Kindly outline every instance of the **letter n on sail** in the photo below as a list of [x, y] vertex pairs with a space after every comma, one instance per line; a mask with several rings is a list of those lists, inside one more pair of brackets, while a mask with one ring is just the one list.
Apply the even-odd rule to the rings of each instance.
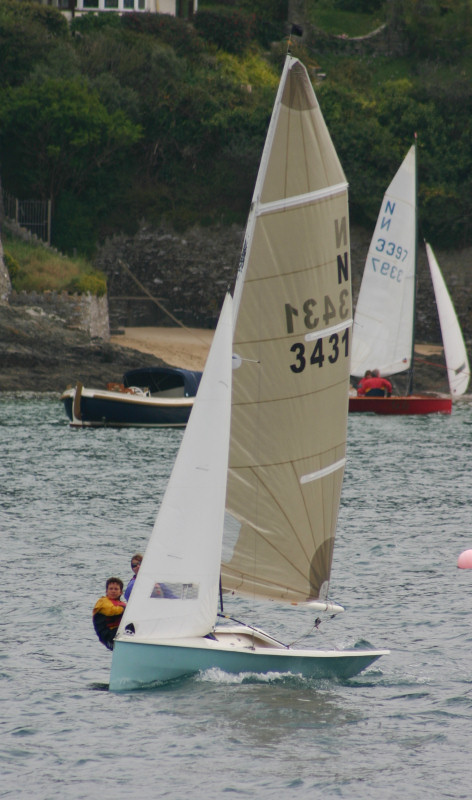
[[[347, 248], [347, 224], [346, 218], [344, 215], [341, 220], [335, 218], [335, 229], [336, 249], [338, 250], [342, 247]], [[343, 255], [338, 253], [337, 257], [338, 275], [338, 285], [349, 280], [349, 273], [348, 250], [346, 249]]]

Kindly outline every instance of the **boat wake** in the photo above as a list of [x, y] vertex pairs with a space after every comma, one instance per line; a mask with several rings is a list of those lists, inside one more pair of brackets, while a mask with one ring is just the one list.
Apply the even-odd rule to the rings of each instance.
[[300, 674], [296, 674], [289, 672], [280, 672], [272, 671], [264, 673], [248, 672], [243, 672], [236, 674], [229, 673], [217, 668], [212, 668], [199, 673], [195, 679], [200, 682], [221, 684], [234, 685], [238, 685], [250, 683], [270, 683], [292, 681], [301, 681], [306, 684], [306, 679]]

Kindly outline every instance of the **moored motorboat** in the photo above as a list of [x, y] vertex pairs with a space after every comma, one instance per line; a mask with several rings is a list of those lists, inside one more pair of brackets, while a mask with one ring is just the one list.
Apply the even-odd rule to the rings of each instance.
[[187, 424], [201, 377], [201, 372], [171, 367], [148, 367], [128, 371], [124, 374], [122, 383], [108, 383], [106, 389], [96, 389], [84, 387], [79, 381], [75, 386], [64, 391], [61, 397], [71, 427], [182, 427]]

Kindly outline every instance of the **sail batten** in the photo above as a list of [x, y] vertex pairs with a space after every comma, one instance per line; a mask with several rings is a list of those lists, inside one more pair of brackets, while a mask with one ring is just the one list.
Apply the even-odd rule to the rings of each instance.
[[326, 337], [336, 333], [341, 332], [352, 326], [352, 319], [348, 320], [338, 324], [329, 328], [321, 329], [311, 333], [305, 334], [305, 341], [311, 341], [320, 337]]
[[338, 470], [344, 468], [346, 461], [345, 457], [339, 461], [327, 467], [316, 472], [301, 476], [300, 483], [307, 483], [314, 480], [317, 480]]
[[300, 208], [306, 205], [311, 205], [326, 199], [341, 196], [346, 192], [349, 185], [346, 182], [336, 185], [295, 196], [285, 197], [282, 200], [256, 204], [255, 209], [256, 216], [261, 216], [281, 211]]

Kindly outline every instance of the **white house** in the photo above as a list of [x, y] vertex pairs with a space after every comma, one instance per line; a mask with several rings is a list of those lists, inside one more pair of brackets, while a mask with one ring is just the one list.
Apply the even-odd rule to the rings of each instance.
[[65, 13], [68, 18], [88, 12], [97, 12], [108, 11], [122, 13], [134, 11], [167, 14], [182, 18], [190, 18], [198, 8], [198, 0], [42, 0], [43, 5], [52, 5]]

